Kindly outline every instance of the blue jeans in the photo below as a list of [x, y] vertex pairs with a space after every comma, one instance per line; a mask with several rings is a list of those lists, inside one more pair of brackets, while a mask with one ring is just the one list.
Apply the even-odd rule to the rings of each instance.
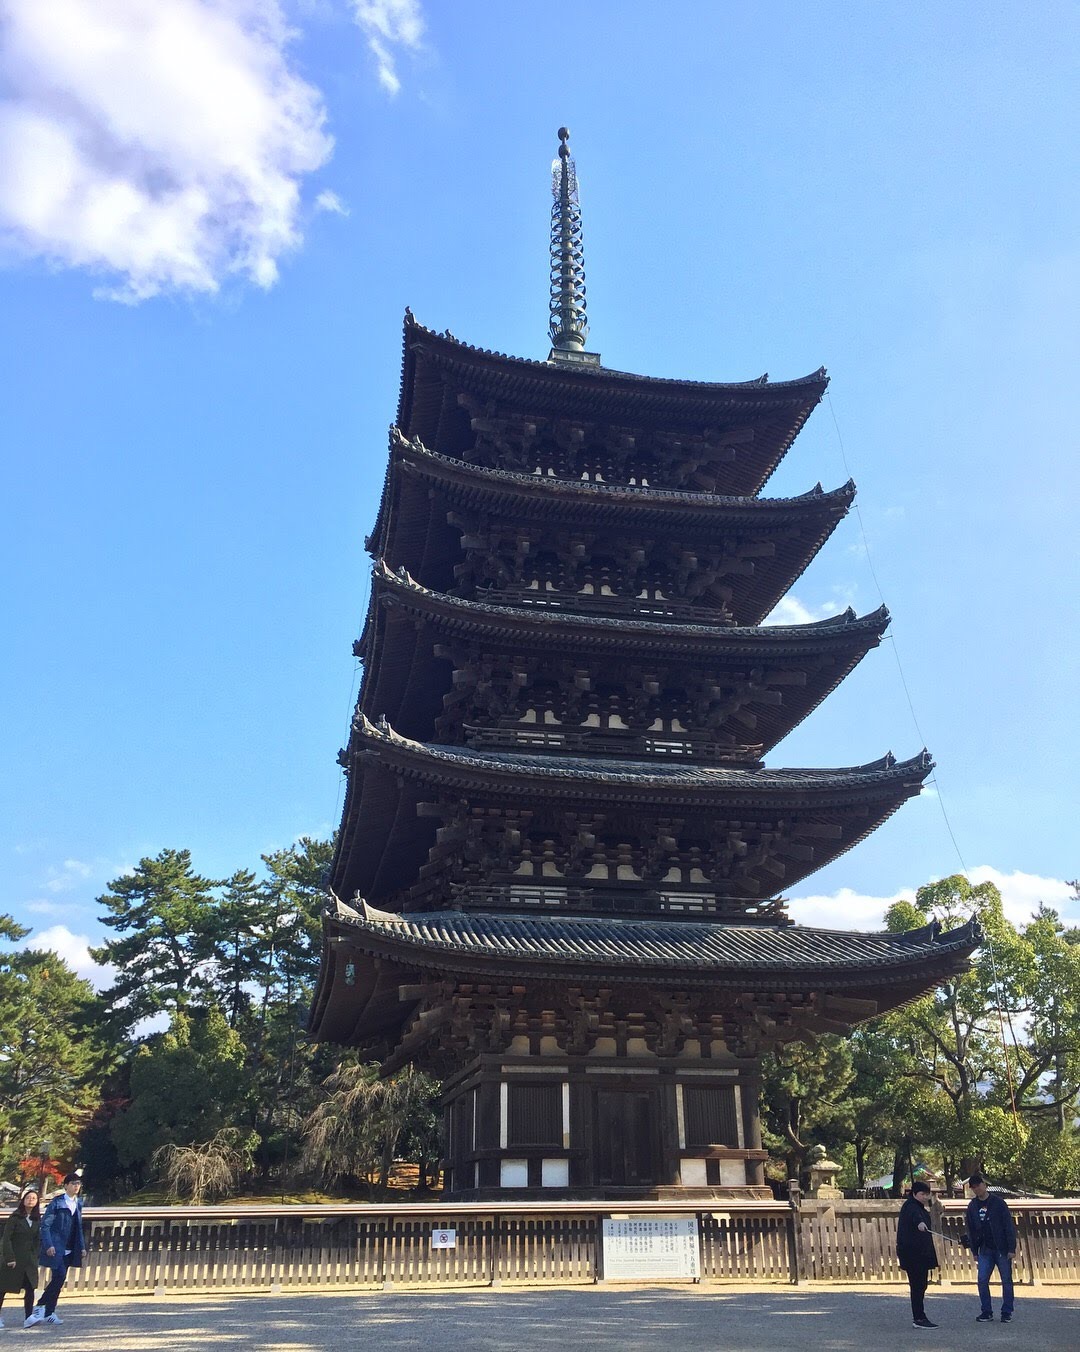
[[992, 1313], [990, 1286], [990, 1278], [996, 1266], [1000, 1275], [1002, 1291], [1001, 1316], [1011, 1316], [1014, 1308], [1014, 1295], [1012, 1275], [1012, 1255], [984, 1247], [978, 1253], [978, 1272], [977, 1281], [982, 1313], [987, 1314]]
[[44, 1290], [40, 1302], [43, 1307], [45, 1316], [53, 1315], [66, 1279], [68, 1267], [62, 1260], [54, 1261], [54, 1265], [51, 1269], [50, 1280]]

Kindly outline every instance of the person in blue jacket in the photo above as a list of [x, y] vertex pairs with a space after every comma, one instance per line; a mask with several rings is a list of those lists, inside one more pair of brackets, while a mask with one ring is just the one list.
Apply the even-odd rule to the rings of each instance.
[[1014, 1302], [1012, 1263], [1016, 1248], [1016, 1229], [1008, 1204], [1000, 1194], [990, 1194], [985, 1177], [976, 1172], [967, 1181], [974, 1194], [966, 1209], [967, 1244], [978, 1263], [978, 1288], [981, 1304], [977, 1322], [992, 1322], [994, 1318], [989, 1283], [995, 1266], [999, 1273], [1002, 1287], [1001, 1322], [1009, 1322], [1013, 1316]]
[[36, 1306], [25, 1326], [40, 1322], [56, 1325], [63, 1322], [56, 1313], [56, 1306], [70, 1267], [81, 1267], [87, 1252], [82, 1220], [81, 1177], [74, 1172], [65, 1177], [62, 1191], [54, 1196], [46, 1208], [41, 1220], [39, 1262], [51, 1271], [51, 1278], [43, 1293], [40, 1305]]

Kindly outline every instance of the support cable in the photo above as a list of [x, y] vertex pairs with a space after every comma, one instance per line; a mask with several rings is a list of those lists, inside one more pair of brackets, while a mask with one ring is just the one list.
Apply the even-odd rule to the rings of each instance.
[[[915, 730], [924, 747], [929, 745], [920, 725], [902, 663], [895, 633], [887, 635], [890, 640], [904, 695]], [[874, 564], [869, 545], [869, 540], [857, 495], [854, 501], [854, 507], [859, 526], [862, 543], [869, 570], [881, 605], [885, 605], [885, 599]], [[930, 782], [934, 784], [937, 799], [948, 834], [965, 877], [969, 871], [954, 833], [936, 772]], [[830, 392], [826, 390], [826, 399], [835, 430], [845, 472], [849, 479], [853, 479], [847, 457], [842, 435]]]
[[[1020, 1054], [1010, 1010], [1003, 1009], [1003, 990], [998, 972], [993, 942], [989, 934], [984, 934], [984, 942], [990, 957], [1000, 1040], [1004, 1057], [1010, 1104], [1016, 1138], [1017, 1164], [1023, 1147], [1014, 1078], [1005, 1031], [1005, 1023], [1007, 1019], [1018, 1069], [1020, 1065]], [[929, 782], [935, 786], [937, 799], [947, 832], [965, 877], [970, 883], [970, 873], [952, 826], [936, 773]], [[918, 736], [925, 747], [927, 743], [918, 719], [894, 634], [890, 634], [895, 661], [910, 714]], [[864, 551], [880, 604], [886, 605], [871, 553], [865, 524], [857, 496], [854, 503]], [[847, 457], [842, 435], [830, 392], [826, 390], [826, 398], [835, 431], [844, 469], [849, 479], [853, 479]]]

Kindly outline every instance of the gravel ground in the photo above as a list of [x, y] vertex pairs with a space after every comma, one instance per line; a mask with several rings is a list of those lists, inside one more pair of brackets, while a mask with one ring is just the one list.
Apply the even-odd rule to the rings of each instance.
[[217, 1352], [312, 1352], [316, 1349], [445, 1352], [525, 1352], [590, 1352], [594, 1349], [677, 1352], [780, 1352], [785, 1349], [869, 1352], [927, 1346], [945, 1349], [1052, 1349], [1056, 1352], [1080, 1352], [1080, 1286], [1019, 1289], [1016, 1317], [1010, 1325], [977, 1325], [978, 1301], [975, 1289], [928, 1294], [927, 1312], [940, 1326], [934, 1331], [913, 1329], [906, 1294], [901, 1288], [715, 1286], [692, 1288], [598, 1287], [586, 1288], [268, 1295], [112, 1299], [104, 1297], [71, 1298], [60, 1303], [64, 1325], [23, 1331], [11, 1296], [4, 1311], [9, 1326], [2, 1336], [8, 1346], [24, 1337], [89, 1352]]

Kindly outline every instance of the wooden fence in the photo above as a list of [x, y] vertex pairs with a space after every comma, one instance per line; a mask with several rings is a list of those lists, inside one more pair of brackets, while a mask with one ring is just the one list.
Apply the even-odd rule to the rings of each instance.
[[[612, 1217], [697, 1216], [702, 1280], [787, 1283], [810, 1281], [889, 1283], [903, 1281], [894, 1252], [897, 1201], [805, 1201], [798, 1209], [781, 1202], [717, 1203], [709, 1209], [666, 1203], [548, 1203], [289, 1207], [88, 1208], [92, 1253], [85, 1268], [71, 1271], [68, 1290], [88, 1294], [253, 1291], [323, 1288], [385, 1289], [422, 1286], [488, 1286], [506, 1283], [576, 1284], [603, 1281], [602, 1220]], [[1019, 1234], [1015, 1273], [1018, 1283], [1080, 1282], [1080, 1201], [1011, 1203]], [[974, 1283], [975, 1265], [964, 1248], [937, 1240], [942, 1282]], [[963, 1230], [963, 1203], [949, 1203], [935, 1212], [935, 1228], [958, 1238]], [[453, 1229], [455, 1247], [433, 1247], [433, 1231]]]

